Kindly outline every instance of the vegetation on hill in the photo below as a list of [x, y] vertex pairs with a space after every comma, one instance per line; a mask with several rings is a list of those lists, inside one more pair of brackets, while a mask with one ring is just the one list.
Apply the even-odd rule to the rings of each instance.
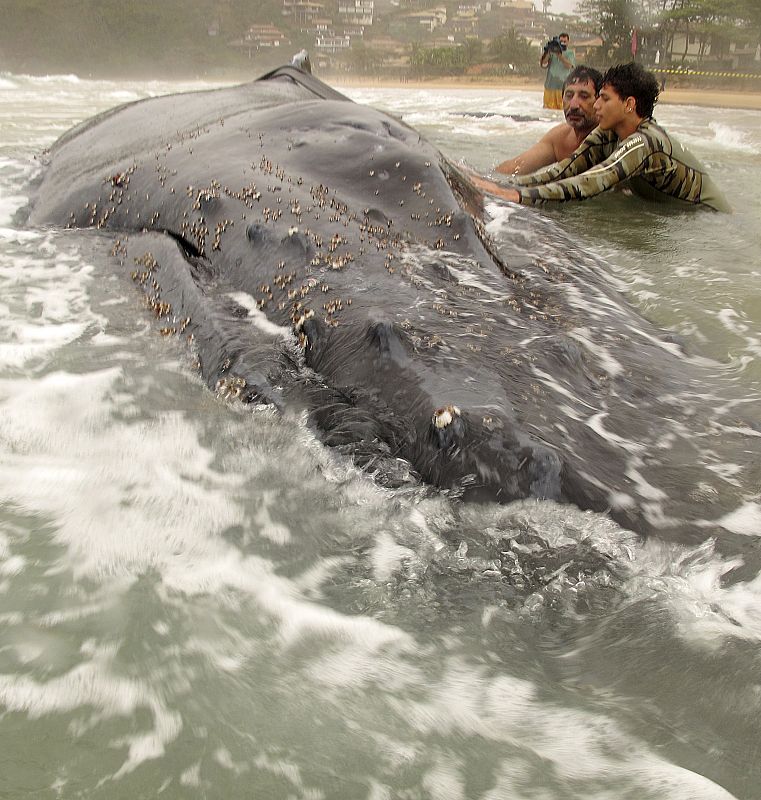
[[[19, 0], [0, 0], [0, 71], [36, 73], [71, 73], [101, 77], [213, 77], [223, 74], [255, 74], [289, 60], [302, 47], [310, 50], [316, 63], [315, 34], [307, 34], [284, 13], [282, 0]], [[365, 39], [353, 38], [351, 47], [331, 56], [322, 56], [323, 66], [371, 76], [395, 63], [406, 74], [414, 76], [536, 74], [539, 50], [519, 34], [495, 3], [490, 14], [482, 13], [468, 35], [463, 27], [450, 43], [451, 30], [442, 27], [428, 33], [404, 22], [407, 9], [378, 1], [372, 27], [365, 28]], [[686, 43], [699, 42], [699, 59], [721, 64], [737, 46], [752, 50], [761, 39], [761, 0], [579, 0], [578, 9], [584, 22], [563, 21], [572, 33], [598, 33], [604, 46], [586, 56], [590, 63], [606, 64], [631, 58], [632, 30], [637, 28], [641, 57], [652, 60], [657, 49], [672, 59], [675, 35]], [[285, 35], [280, 47], [258, 47], [242, 40], [253, 25], [275, 25]], [[420, 0], [421, 7], [446, 6], [449, 19], [454, 19], [461, 3], [456, 0]], [[322, 0], [324, 12], [338, 30], [342, 30], [337, 0]], [[540, 23], [532, 35], [541, 36], [542, 22], [557, 26], [540, 14], [532, 20]], [[375, 45], [382, 38], [385, 47]]]
[[[159, 0], [23, 0], [2, 1], [3, 13], [0, 28], [0, 69], [16, 72], [93, 74], [99, 76], [198, 76], [228, 69], [245, 68], [251, 64], [245, 51], [231, 47], [228, 42], [242, 36], [251, 24], [281, 21], [282, 0]], [[275, 60], [281, 62], [285, 55], [276, 53]]]

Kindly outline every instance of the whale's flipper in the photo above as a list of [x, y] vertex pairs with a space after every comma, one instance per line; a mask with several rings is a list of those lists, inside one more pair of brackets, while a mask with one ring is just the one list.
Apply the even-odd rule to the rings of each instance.
[[155, 314], [161, 334], [186, 339], [209, 388], [226, 398], [238, 398], [245, 402], [261, 402], [283, 408], [282, 392], [274, 386], [288, 362], [287, 352], [295, 342], [289, 328], [270, 323], [258, 309], [254, 298], [230, 285], [210, 261], [186, 250], [181, 242], [166, 233], [146, 232], [130, 234], [119, 241], [113, 252], [134, 282], [144, 293], [147, 306]]

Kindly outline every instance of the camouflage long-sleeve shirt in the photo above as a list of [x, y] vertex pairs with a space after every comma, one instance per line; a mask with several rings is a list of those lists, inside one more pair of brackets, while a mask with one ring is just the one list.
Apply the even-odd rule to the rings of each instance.
[[614, 132], [595, 128], [570, 157], [526, 176], [517, 176], [509, 181], [519, 193], [521, 202], [525, 204], [586, 199], [605, 191], [624, 181], [636, 193], [649, 199], [662, 200], [673, 199], [694, 205], [701, 204], [720, 211], [731, 211], [730, 206], [702, 166], [686, 148], [667, 134], [653, 119], [642, 121], [636, 132], [620, 142]]

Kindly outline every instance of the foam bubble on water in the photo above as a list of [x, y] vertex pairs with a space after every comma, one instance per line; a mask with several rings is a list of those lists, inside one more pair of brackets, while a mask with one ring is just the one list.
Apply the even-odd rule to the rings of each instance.
[[26, 565], [26, 560], [23, 556], [17, 555], [16, 556], [12, 556], [0, 562], [0, 574], [8, 576], [14, 576], [20, 574], [24, 569]]
[[405, 559], [413, 559], [416, 555], [412, 549], [398, 544], [389, 533], [383, 532], [376, 537], [371, 557], [374, 579], [380, 582], [389, 580]]
[[[0, 365], [15, 368], [47, 362], [55, 356], [63, 346], [80, 338], [90, 325], [101, 323], [100, 317], [92, 312], [89, 304], [88, 291], [94, 269], [75, 253], [55, 252], [50, 235], [41, 236], [33, 231], [29, 237], [24, 231], [14, 238], [23, 246], [21, 252], [9, 258], [0, 257], [0, 286], [8, 313], [0, 321], [3, 342], [0, 346]], [[36, 254], [29, 255], [33, 247]]]
[[[279, 576], [275, 564], [256, 556], [248, 556], [221, 536], [232, 527], [257, 526], [257, 519], [248, 519], [239, 497], [248, 476], [240, 472], [220, 471], [212, 467], [214, 454], [199, 443], [196, 427], [176, 413], [165, 413], [147, 421], [134, 418], [123, 404], [122, 369], [114, 368], [81, 375], [55, 373], [34, 381], [7, 381], [1, 386], [5, 398], [0, 416], [0, 439], [7, 445], [0, 471], [0, 492], [20, 509], [50, 518], [56, 541], [67, 548], [58, 565], [78, 579], [91, 578], [101, 582], [111, 598], [122, 597], [136, 577], [150, 571], [160, 575], [163, 601], [187, 609], [188, 597], [211, 596], [219, 603], [250, 603], [263, 618], [273, 621], [281, 647], [288, 648], [313, 640], [326, 641], [361, 652], [410, 646], [410, 640], [402, 631], [366, 616], [349, 616], [313, 601], [304, 592], [314, 590], [315, 575], [301, 589], [297, 580]], [[187, 653], [197, 652], [223, 672], [236, 672], [246, 661], [252, 644], [229, 630], [220, 639], [204, 634], [186, 642]], [[109, 601], [103, 596], [68, 610], [69, 618], [101, 614]], [[270, 527], [269, 536], [285, 543], [290, 535]], [[323, 576], [336, 562], [321, 565]], [[146, 756], [152, 752], [150, 742], [143, 742]], [[61, 624], [60, 615], [45, 624]]]
[[113, 777], [118, 778], [134, 769], [143, 762], [163, 755], [166, 745], [175, 740], [183, 727], [180, 713], [169, 710], [148, 682], [116, 675], [112, 669], [113, 649], [95, 649], [90, 658], [64, 674], [45, 681], [37, 681], [26, 675], [0, 675], [0, 703], [9, 711], [26, 714], [31, 719], [38, 719], [53, 714], [61, 714], [89, 707], [94, 709], [89, 720], [80, 719], [70, 727], [71, 732], [76, 738], [105, 719], [131, 716], [139, 709], [146, 709], [152, 714], [153, 726], [148, 732], [132, 734], [110, 741], [112, 747], [128, 747], [128, 757]]
[[260, 505], [255, 517], [254, 521], [258, 527], [258, 534], [278, 545], [284, 545], [289, 544], [292, 540], [291, 532], [287, 526], [275, 522], [271, 517], [270, 510], [277, 501], [276, 492], [269, 490], [264, 490], [261, 495]]
[[224, 768], [233, 771], [240, 772], [244, 771], [245, 765], [241, 766], [235, 764], [233, 760], [232, 755], [228, 749], [224, 747], [218, 747], [213, 754], [214, 761]]
[[[573, 783], [583, 788], [584, 797], [635, 796], [652, 800], [663, 797], [696, 798], [715, 800], [732, 796], [708, 779], [666, 761], [602, 712], [560, 707], [539, 696], [535, 684], [513, 676], [491, 674], [485, 667], [475, 667], [450, 657], [442, 674], [423, 696], [398, 698], [393, 694], [388, 701], [402, 721], [429, 744], [427, 752], [440, 764], [436, 743], [444, 736], [458, 740], [478, 740], [503, 752], [502, 769], [497, 769], [496, 784], [485, 797], [524, 797], [526, 786], [542, 779], [550, 768], [564, 786]], [[449, 753], [447, 769], [435, 768], [437, 797], [459, 796], [463, 769]]]
[[468, 796], [466, 792], [465, 777], [462, 773], [462, 766], [459, 759], [455, 763], [448, 755], [438, 754], [435, 758], [435, 764], [425, 772], [421, 782], [423, 787], [431, 796], [432, 800], [465, 800]]
[[746, 502], [734, 511], [722, 517], [718, 522], [723, 528], [742, 535], [761, 537], [761, 505], [755, 502]]
[[83, 83], [83, 79], [74, 74], [50, 74], [42, 76], [35, 76], [22, 74], [18, 76], [27, 79], [31, 82], [43, 84], [48, 83], [60, 83], [77, 85]]
[[594, 341], [592, 331], [586, 328], [577, 327], [569, 331], [569, 336], [584, 346], [586, 350], [594, 356], [598, 367], [605, 371], [612, 379], [619, 375], [624, 371], [622, 364], [614, 357], [610, 353], [607, 348], [603, 345]]
[[719, 608], [721, 613], [716, 615], [712, 621], [721, 623], [714, 628], [726, 636], [739, 636], [757, 642], [761, 641], [761, 574], [748, 582], [739, 582], [723, 588], [717, 583], [714, 587], [715, 591], [713, 603], [713, 609]]
[[285, 646], [291, 646], [314, 637], [340, 642], [348, 642], [374, 651], [382, 647], [393, 645], [408, 645], [410, 641], [406, 634], [399, 630], [369, 617], [354, 617], [345, 615], [330, 608], [312, 603], [301, 596], [292, 582], [277, 575], [272, 564], [256, 557], [240, 559], [238, 554], [228, 554], [223, 563], [213, 563], [205, 566], [213, 586], [219, 579], [215, 576], [221, 576], [225, 584], [251, 594], [256, 599], [258, 606], [280, 622], [279, 633]]
[[[41, 239], [42, 235], [36, 231], [22, 230], [2, 227], [0, 230], [0, 239], [3, 243], [12, 244], [27, 244]], [[10, 198], [14, 206], [18, 200], [22, 200], [25, 198]], [[0, 216], [4, 211], [2, 202], [0, 200]]]
[[727, 582], [726, 577], [744, 562], [739, 558], [725, 558], [715, 552], [713, 540], [708, 540], [696, 547], [689, 548], [650, 539], [637, 551], [636, 575], [629, 580], [627, 587], [630, 602], [635, 602], [643, 597], [656, 598], [669, 609], [677, 625], [677, 631], [684, 640], [698, 647], [718, 651], [728, 639], [761, 640], [761, 574], [748, 581]]
[[253, 762], [258, 769], [267, 771], [288, 781], [304, 800], [324, 800], [324, 793], [308, 788], [303, 780], [301, 767], [292, 761], [278, 756], [271, 756], [265, 753], [259, 753]]
[[64, 344], [74, 341], [81, 336], [87, 327], [85, 323], [67, 323], [56, 325], [23, 324], [17, 323], [7, 327], [7, 333], [14, 343], [0, 345], [0, 364], [6, 367], [20, 367], [33, 361], [44, 359], [61, 348]]
[[180, 776], [180, 783], [182, 786], [195, 787], [199, 787], [201, 783], [200, 773], [201, 765], [200, 761], [195, 763], [183, 771]]
[[53, 516], [58, 527], [57, 537], [68, 546], [74, 570], [80, 574], [118, 574], [160, 565], [177, 552], [202, 558], [208, 547], [205, 535], [241, 522], [241, 512], [218, 489], [235, 483], [237, 478], [221, 475], [208, 468], [213, 455], [198, 445], [195, 430], [181, 418], [171, 414], [157, 422], [129, 423], [113, 419], [114, 396], [118, 396], [121, 370], [115, 368], [83, 375], [53, 373], [38, 381], [5, 382], [3, 390], [10, 395], [4, 404], [0, 430], [12, 449], [0, 470], [0, 485], [6, 488], [6, 496], [23, 507]]
[[710, 129], [714, 134], [716, 143], [720, 145], [723, 149], [732, 150], [753, 154], [757, 154], [761, 152], [752, 142], [748, 141], [748, 133], [720, 122], [713, 121], [708, 124]]
[[347, 644], [339, 650], [333, 649], [314, 658], [306, 671], [310, 678], [314, 683], [335, 691], [348, 691], [366, 690], [371, 687], [376, 686], [401, 697], [408, 692], [415, 693], [417, 687], [427, 685], [427, 676], [421, 667], [414, 664], [401, 656], [414, 650], [410, 641], [404, 641], [392, 648], [385, 648], [380, 652]]
[[388, 786], [382, 784], [372, 778], [367, 781], [369, 788], [367, 796], [367, 800], [392, 800], [392, 793]]

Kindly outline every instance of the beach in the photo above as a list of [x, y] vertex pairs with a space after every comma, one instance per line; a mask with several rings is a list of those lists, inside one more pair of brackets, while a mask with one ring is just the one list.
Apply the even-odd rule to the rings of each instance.
[[[401, 87], [411, 89], [452, 89], [497, 90], [501, 89], [508, 90], [542, 91], [543, 85], [540, 81], [522, 77], [493, 79], [462, 77], [437, 78], [425, 80], [395, 80], [386, 78], [333, 76], [325, 76], [322, 78], [337, 87], [362, 87], [385, 88]], [[726, 90], [718, 88], [703, 89], [696, 87], [685, 88], [668, 86], [668, 78], [666, 89], [661, 93], [658, 102], [663, 105], [689, 105], [703, 107], [761, 110], [761, 88], [757, 91]]]

